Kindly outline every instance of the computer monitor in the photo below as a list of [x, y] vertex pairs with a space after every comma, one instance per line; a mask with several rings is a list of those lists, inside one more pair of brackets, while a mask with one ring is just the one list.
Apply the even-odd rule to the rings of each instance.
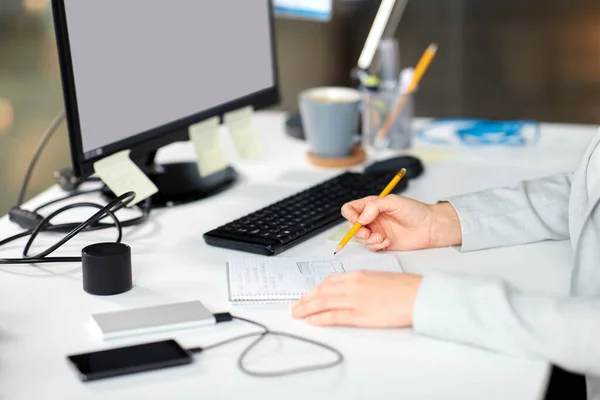
[[271, 0], [168, 1], [158, 0], [52, 0], [53, 12], [74, 173], [79, 178], [93, 174], [93, 164], [100, 159], [126, 149], [131, 151], [130, 156], [155, 183], [160, 191], [153, 197], [153, 206], [182, 203], [207, 196], [226, 188], [235, 180], [237, 174], [232, 167], [201, 179], [196, 163], [184, 163], [156, 165], [154, 159], [157, 149], [174, 142], [189, 140], [188, 127], [196, 122], [247, 106], [259, 109], [279, 103], [279, 95], [273, 24], [274, 19]]

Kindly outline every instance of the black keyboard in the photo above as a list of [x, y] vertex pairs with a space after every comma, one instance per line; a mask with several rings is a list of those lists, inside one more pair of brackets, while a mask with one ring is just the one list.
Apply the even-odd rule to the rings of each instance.
[[[349, 201], [372, 195], [378, 195], [394, 176], [396, 172], [363, 174], [361, 173], [346, 172], [243, 217], [228, 223], [204, 234], [204, 240], [209, 245], [269, 256], [278, 254], [306, 240], [343, 221], [340, 208]], [[398, 193], [406, 189], [409, 179], [404, 178], [398, 183], [393, 192]]]

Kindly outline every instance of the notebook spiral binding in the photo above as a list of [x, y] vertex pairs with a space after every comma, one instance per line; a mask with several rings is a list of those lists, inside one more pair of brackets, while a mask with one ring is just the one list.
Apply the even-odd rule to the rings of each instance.
[[299, 292], [297, 293], [269, 293], [250, 295], [246, 295], [243, 297], [236, 297], [234, 296], [230, 297], [230, 302], [237, 304], [262, 304], [285, 303], [292, 303], [304, 294]]
[[275, 299], [266, 297], [264, 298], [243, 298], [231, 299], [231, 303], [235, 305], [256, 305], [277, 304], [290, 304], [294, 303], [296, 299]]

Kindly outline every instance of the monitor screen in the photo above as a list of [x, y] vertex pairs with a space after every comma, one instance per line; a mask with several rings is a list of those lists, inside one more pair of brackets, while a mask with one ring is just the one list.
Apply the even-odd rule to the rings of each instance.
[[209, 1], [187, 0], [176, 1], [154, 0], [62, 0], [64, 22], [68, 36], [74, 100], [77, 108], [81, 156], [83, 161], [99, 157], [113, 150], [118, 150], [155, 135], [165, 134], [164, 126], [221, 106], [274, 87], [276, 83], [274, 68], [270, 0], [229, 0]]

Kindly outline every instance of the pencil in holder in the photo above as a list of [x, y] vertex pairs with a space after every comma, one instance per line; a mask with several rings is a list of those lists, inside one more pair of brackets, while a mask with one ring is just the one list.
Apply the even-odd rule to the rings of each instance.
[[[387, 117], [403, 93], [399, 90], [391, 90], [379, 88], [376, 92], [375, 90], [364, 91], [361, 118], [362, 124], [361, 128], [362, 140], [362, 145], [365, 149], [376, 150], [376, 138]], [[404, 149], [412, 147], [414, 134], [413, 130], [414, 112], [414, 101], [415, 91], [409, 97], [406, 104], [398, 116], [393, 122], [383, 142], [383, 148], [398, 149]]]

